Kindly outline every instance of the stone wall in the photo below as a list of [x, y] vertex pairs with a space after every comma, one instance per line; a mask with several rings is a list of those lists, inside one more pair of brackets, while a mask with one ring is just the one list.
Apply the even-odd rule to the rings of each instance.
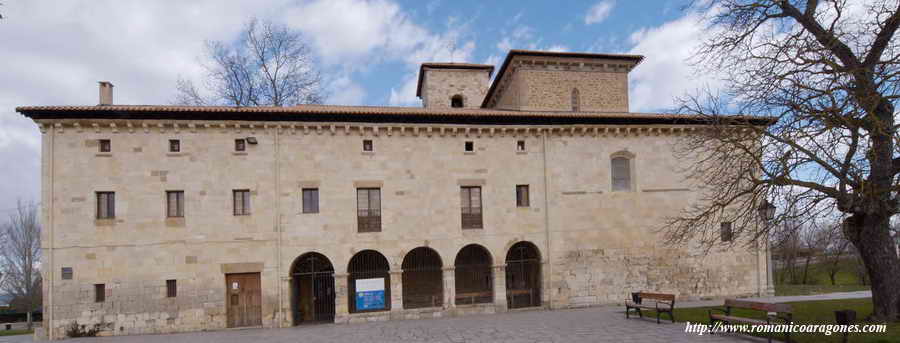
[[451, 97], [458, 95], [463, 96], [463, 108], [480, 108], [490, 82], [489, 71], [484, 69], [460, 69], [432, 68], [424, 67], [425, 74], [422, 85], [421, 94], [424, 106], [430, 108], [451, 108]]
[[[125, 123], [99, 121], [96, 129], [89, 122], [48, 129], [44, 135], [44, 168], [45, 236], [45, 278], [53, 287], [52, 301], [46, 293], [47, 323], [59, 338], [70, 323], [104, 323], [104, 335], [158, 333], [225, 328], [225, 274], [233, 264], [253, 263], [261, 274], [263, 327], [291, 326], [290, 265], [305, 252], [319, 252], [328, 258], [335, 268], [336, 323], [506, 311], [504, 264], [508, 249], [518, 241], [529, 241], [539, 248], [543, 261], [543, 298], [553, 309], [618, 302], [634, 290], [670, 291], [682, 297], [739, 295], [757, 292], [759, 270], [765, 273], [758, 252], [734, 251], [706, 257], [689, 248], [665, 247], [655, 231], [664, 217], [675, 213], [696, 195], [676, 171], [684, 163], [671, 155], [676, 131], [664, 127], [624, 134], [570, 134], [567, 128], [551, 132], [520, 126], [517, 134], [491, 127], [429, 126], [403, 125], [379, 128], [346, 124], [281, 123], [281, 130], [266, 123], [228, 123], [227, 127], [132, 121], [130, 130]], [[348, 314], [347, 264], [354, 254], [367, 248], [381, 252], [391, 265], [392, 310], [366, 314]], [[444, 264], [444, 307], [403, 311], [400, 264], [407, 252], [424, 245], [438, 251]], [[492, 254], [495, 304], [456, 307], [453, 303], [453, 260], [467, 244], [481, 244]], [[355, 187], [381, 184], [382, 231], [357, 234]], [[459, 186], [467, 184], [482, 184], [484, 229], [461, 230]], [[629, 192], [610, 192], [609, 156], [627, 150], [634, 160], [635, 189]], [[116, 220], [95, 220], [95, 191], [116, 191]], [[185, 190], [185, 219], [165, 219], [166, 190]], [[232, 215], [232, 189], [251, 189], [252, 200], [250, 216]], [[301, 188], [318, 187], [320, 213], [302, 213]], [[530, 207], [516, 207], [515, 185], [530, 185]], [[244, 153], [233, 152], [234, 138], [257, 137]], [[107, 284], [106, 302], [94, 303], [93, 284]], [[165, 298], [165, 280], [178, 280], [178, 298]], [[110, 138], [113, 152], [98, 153], [95, 141]], [[181, 139], [181, 153], [167, 153], [168, 139]], [[73, 267], [74, 280], [60, 280], [61, 267]], [[362, 139], [373, 139], [375, 152], [362, 152]], [[474, 153], [464, 152], [465, 141], [475, 142]], [[525, 140], [526, 152], [516, 152], [516, 141]]]

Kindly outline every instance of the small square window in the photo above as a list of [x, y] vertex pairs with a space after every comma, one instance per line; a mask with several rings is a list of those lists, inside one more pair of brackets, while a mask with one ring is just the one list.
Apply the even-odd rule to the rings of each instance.
[[530, 207], [529, 190], [529, 185], [517, 185], [516, 188], [517, 207]]
[[516, 148], [517, 152], [524, 152], [526, 151], [526, 147], [525, 142], [524, 140], [518, 140], [516, 144]]
[[370, 140], [366, 139], [368, 140], [363, 140], [363, 151], [366, 152], [370, 152], [374, 151], [374, 145], [372, 140]]
[[64, 280], [72, 280], [73, 278], [73, 268], [69, 267], [62, 267], [61, 270], [61, 279]]
[[105, 284], [96, 284], [94, 285], [95, 297], [95, 302], [99, 303], [104, 302], [105, 302]]
[[474, 152], [474, 142], [472, 141], [466, 141], [465, 144], [465, 152]]
[[166, 285], [167, 297], [172, 298], [177, 297], [177, 281], [175, 280], [166, 280]]
[[100, 139], [99, 142], [99, 152], [111, 152], [111, 141], [108, 139]]
[[302, 209], [303, 213], [319, 213], [319, 196], [317, 188], [303, 188], [302, 191]]
[[721, 224], [721, 240], [724, 242], [731, 242], [733, 239], [733, 234], [732, 223], [730, 222], [724, 222], [722, 223]]
[[246, 151], [246, 140], [244, 139], [236, 139], [235, 142], [235, 151], [240, 152]]
[[175, 153], [180, 152], [180, 140], [174, 139], [173, 140], [169, 140], [169, 152], [171, 152]]

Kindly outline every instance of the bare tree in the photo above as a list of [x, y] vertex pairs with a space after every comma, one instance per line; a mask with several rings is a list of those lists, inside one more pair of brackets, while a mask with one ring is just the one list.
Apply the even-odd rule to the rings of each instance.
[[[893, 0], [848, 1], [844, 0], [699, 0], [693, 9], [707, 14], [710, 37], [697, 52], [694, 61], [699, 72], [721, 74], [725, 86], [720, 92], [702, 91], [681, 98], [679, 112], [709, 116], [709, 126], [684, 140], [678, 151], [700, 159], [685, 173], [699, 182], [700, 199], [666, 224], [667, 237], [674, 242], [698, 241], [713, 244], [711, 238], [721, 222], [731, 222], [736, 235], [764, 240], [771, 226], [759, 226], [755, 209], [766, 199], [780, 207], [775, 223], [790, 220], [804, 221], [841, 218], [844, 237], [858, 250], [871, 283], [874, 320], [895, 321], [900, 310], [900, 263], [889, 233], [890, 218], [897, 213], [900, 202], [900, 149], [894, 103], [898, 97], [900, 48], [896, 34], [900, 21], [900, 2]], [[765, 115], [771, 125], [719, 115], [730, 112]]]
[[824, 253], [822, 256], [822, 262], [825, 267], [832, 285], [836, 285], [836, 277], [841, 268], [841, 262], [847, 259], [850, 252], [850, 247], [851, 243], [844, 237], [840, 223], [831, 223], [825, 227], [820, 241], [824, 246]]
[[4, 276], [4, 281], [0, 286], [0, 290], [12, 298], [11, 304], [16, 308], [27, 312], [28, 328], [32, 328], [32, 318], [31, 313], [39, 308], [42, 302], [42, 296], [41, 277], [39, 268], [41, 251], [40, 226], [37, 213], [37, 205], [20, 201], [6, 224], [2, 226], [2, 240], [0, 240], [0, 270]]
[[202, 63], [206, 73], [202, 89], [189, 80], [180, 78], [176, 85], [177, 92], [174, 103], [182, 105], [271, 106], [292, 106], [300, 104], [320, 104], [324, 98], [321, 76], [315, 65], [310, 48], [299, 33], [290, 30], [285, 26], [266, 21], [261, 22], [253, 18], [246, 24], [239, 40], [234, 44], [218, 41], [206, 41], [205, 46], [206, 62]]

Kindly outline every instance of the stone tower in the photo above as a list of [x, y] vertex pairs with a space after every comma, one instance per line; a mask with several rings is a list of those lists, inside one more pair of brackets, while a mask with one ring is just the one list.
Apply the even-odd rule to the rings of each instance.
[[450, 108], [454, 107], [467, 108], [480, 108], [489, 85], [494, 66], [490, 65], [459, 63], [423, 63], [420, 68], [417, 90], [417, 96], [422, 99], [425, 108]]

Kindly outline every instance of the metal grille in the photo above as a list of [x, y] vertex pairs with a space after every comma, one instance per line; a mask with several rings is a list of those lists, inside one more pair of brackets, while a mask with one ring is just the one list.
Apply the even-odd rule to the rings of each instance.
[[541, 271], [540, 256], [536, 247], [531, 242], [519, 242], [512, 246], [508, 252], [506, 259], [506, 274], [507, 294], [508, 308], [514, 308], [540, 306], [541, 302]]
[[403, 296], [403, 306], [407, 309], [427, 307], [438, 307], [443, 305], [443, 284], [442, 277], [443, 275], [441, 259], [437, 252], [427, 247], [420, 247], [412, 250], [405, 257], [402, 264]]
[[[381, 253], [371, 250], [364, 250], [354, 255], [351, 259], [348, 266], [349, 310], [350, 313], [370, 312], [379, 311], [388, 311], [391, 307], [390, 267], [387, 260]], [[356, 305], [356, 280], [361, 279], [370, 279], [372, 278], [383, 278], [385, 286], [385, 308], [376, 310], [357, 310]]]
[[333, 322], [335, 313], [334, 269], [327, 257], [317, 253], [308, 253], [298, 257], [295, 261], [291, 271], [293, 292], [293, 324], [297, 325], [307, 322]]
[[466, 304], [487, 303], [493, 302], [493, 290], [492, 259], [489, 252], [483, 247], [476, 244], [472, 244], [463, 248], [456, 257], [455, 264], [455, 280], [456, 294], [455, 303], [458, 305]]
[[381, 232], [381, 217], [380, 194], [380, 188], [359, 188], [357, 192], [358, 218], [358, 232]]

